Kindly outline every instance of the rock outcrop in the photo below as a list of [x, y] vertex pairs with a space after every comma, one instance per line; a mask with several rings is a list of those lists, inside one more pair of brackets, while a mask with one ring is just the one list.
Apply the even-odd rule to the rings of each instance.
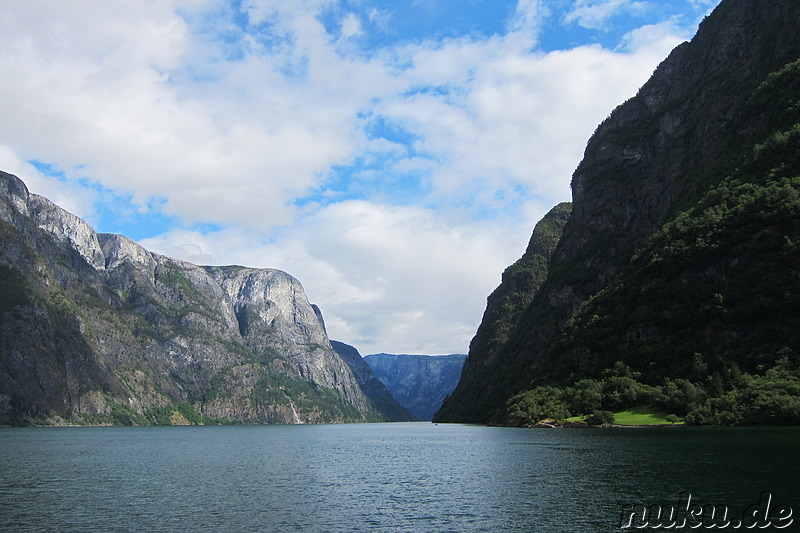
[[330, 344], [320, 316], [308, 302], [300, 282], [280, 270], [237, 267], [203, 267], [150, 252], [124, 236], [96, 233], [88, 224], [44, 198], [28, 192], [23, 182], [11, 174], [0, 174], [0, 423], [45, 423], [56, 418], [77, 423], [106, 423], [165, 424], [174, 419], [197, 423], [298, 423], [375, 421], [388, 419], [364, 394], [351, 370]]

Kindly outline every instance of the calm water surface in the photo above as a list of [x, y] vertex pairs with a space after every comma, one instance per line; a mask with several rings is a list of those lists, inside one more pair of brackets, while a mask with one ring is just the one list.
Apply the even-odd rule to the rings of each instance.
[[487, 531], [592, 532], [618, 531], [623, 504], [675, 504], [680, 491], [688, 491], [702, 503], [725, 504], [737, 512], [758, 501], [760, 492], [769, 490], [777, 501], [792, 506], [800, 526], [800, 428], [690, 428], [538, 430], [412, 423], [300, 426], [86, 428], [0, 428], [0, 531], [145, 531], [149, 532], [258, 531]]

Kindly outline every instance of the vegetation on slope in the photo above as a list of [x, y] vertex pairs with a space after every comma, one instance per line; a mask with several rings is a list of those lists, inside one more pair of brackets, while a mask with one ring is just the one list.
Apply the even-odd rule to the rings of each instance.
[[[542, 382], [570, 384], [555, 401], [550, 387], [537, 387], [511, 400], [505, 418], [510, 423], [542, 416], [551, 417], [598, 408], [613, 409], [651, 403], [686, 418], [687, 423], [752, 424], [800, 424], [800, 196], [800, 60], [769, 76], [753, 95], [743, 114], [744, 119], [761, 111], [765, 102], [786, 103], [766, 119], [772, 132], [747, 149], [731, 155], [738, 166], [691, 207], [663, 226], [609, 286], [586, 301], [564, 328], [536, 380]], [[600, 375], [615, 367], [634, 369], [623, 378], [629, 383], [624, 402], [604, 395], [608, 383]], [[573, 396], [596, 398], [598, 405], [579, 405]], [[550, 398], [531, 407], [532, 398]]]
[[[649, 389], [654, 403], [677, 383], [686, 396], [671, 414], [687, 414], [687, 421], [698, 423], [788, 423], [796, 419], [794, 403], [798, 355], [798, 295], [800, 291], [797, 196], [800, 121], [799, 6], [795, 1], [724, 0], [701, 26], [695, 39], [676, 48], [637, 94], [598, 127], [573, 178], [573, 208], [559, 244], [546, 265], [546, 279], [510, 308], [502, 344], [472, 343], [461, 383], [437, 417], [438, 421], [513, 423], [515, 406], [534, 418], [539, 407], [524, 407], [514, 395], [554, 396], [548, 386], [562, 392], [584, 380], [600, 380], [618, 361], [630, 368], [635, 382]], [[572, 407], [563, 400], [552, 408]]]
[[433, 421], [472, 422], [476, 420], [486, 421], [490, 417], [497, 402], [502, 403], [508, 395], [506, 376], [524, 376], [523, 368], [501, 363], [500, 354], [513, 336], [524, 313], [547, 278], [549, 264], [571, 212], [572, 204], [564, 202], [554, 207], [536, 225], [526, 251], [523, 256], [503, 273], [501, 284], [487, 299], [487, 306], [480, 326], [470, 345], [470, 354], [480, 354], [466, 359], [458, 386], [445, 401]]

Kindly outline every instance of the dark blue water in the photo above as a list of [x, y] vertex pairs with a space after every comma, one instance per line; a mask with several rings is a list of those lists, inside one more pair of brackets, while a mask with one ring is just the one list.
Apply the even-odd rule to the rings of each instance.
[[84, 428], [0, 428], [0, 531], [156, 531], [179, 532], [226, 531], [496, 531], [591, 532], [618, 531], [623, 504], [674, 504], [680, 491], [688, 491], [701, 503], [725, 504], [737, 512], [758, 501], [760, 491], [770, 491], [778, 501], [795, 508], [797, 521], [788, 531], [800, 524], [800, 428], [663, 428], [641, 429], [518, 429], [418, 423], [302, 426]]

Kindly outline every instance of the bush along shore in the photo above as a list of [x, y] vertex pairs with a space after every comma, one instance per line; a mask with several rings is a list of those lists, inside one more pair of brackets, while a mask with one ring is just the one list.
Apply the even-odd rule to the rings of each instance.
[[800, 382], [787, 367], [791, 366], [787, 360], [784, 366], [778, 365], [761, 376], [739, 372], [734, 363], [725, 377], [715, 374], [700, 382], [683, 379], [664, 378], [658, 385], [643, 382], [642, 375], [621, 362], [606, 370], [600, 379], [586, 378], [564, 387], [548, 386], [535, 387], [511, 398], [503, 416], [492, 422], [499, 425], [522, 427], [626, 426], [681, 425], [756, 425], [788, 423], [797, 418], [800, 411]]

